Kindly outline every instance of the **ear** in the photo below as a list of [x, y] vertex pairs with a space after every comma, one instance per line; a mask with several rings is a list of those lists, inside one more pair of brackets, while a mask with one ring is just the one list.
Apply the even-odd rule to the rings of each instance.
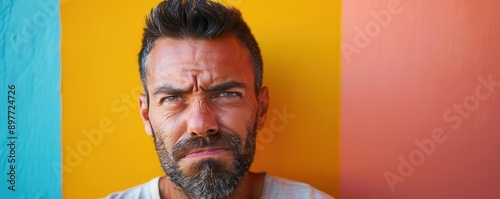
[[266, 87], [262, 87], [259, 94], [258, 99], [258, 109], [259, 109], [257, 121], [257, 129], [260, 130], [264, 127], [264, 125], [268, 109], [269, 103], [268, 88]]
[[149, 108], [147, 98], [144, 94], [140, 94], [139, 97], [139, 105], [140, 115], [144, 125], [146, 133], [151, 137], [153, 136], [151, 126], [149, 115]]

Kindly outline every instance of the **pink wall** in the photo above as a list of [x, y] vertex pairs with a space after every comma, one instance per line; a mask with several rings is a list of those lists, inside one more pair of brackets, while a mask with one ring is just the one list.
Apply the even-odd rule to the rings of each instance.
[[376, 198], [424, 198], [428, 199], [439, 198], [500, 198], [500, 74], [500, 0], [473, 1], [469, 0], [345, 0], [343, 4], [342, 38], [343, 58], [341, 121], [341, 199]]

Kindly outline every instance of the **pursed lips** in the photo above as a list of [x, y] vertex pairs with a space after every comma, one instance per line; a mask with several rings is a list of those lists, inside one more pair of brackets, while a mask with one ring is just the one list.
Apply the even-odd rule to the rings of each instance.
[[197, 149], [190, 152], [184, 157], [187, 158], [194, 158], [199, 157], [216, 155], [224, 152], [228, 150], [227, 149], [221, 148], [199, 148], [201, 149]]

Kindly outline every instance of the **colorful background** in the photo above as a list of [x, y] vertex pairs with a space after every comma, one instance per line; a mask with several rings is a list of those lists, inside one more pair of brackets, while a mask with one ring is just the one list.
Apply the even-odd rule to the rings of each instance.
[[[72, 0], [61, 6], [62, 33], [63, 157], [63, 194], [64, 198], [96, 198], [137, 185], [163, 174], [151, 138], [147, 136], [139, 116], [137, 97], [142, 91], [138, 72], [137, 55], [139, 51], [145, 15], [160, 1], [132, 1], [125, 3], [119, 0], [103, 1], [84, 1]], [[224, 1], [241, 9], [245, 19], [250, 26], [262, 49], [264, 60], [264, 84], [269, 87], [271, 104], [265, 127], [257, 136], [258, 151], [251, 171], [265, 171], [271, 174], [309, 183], [333, 195], [339, 195], [339, 138], [340, 48], [340, 2], [323, 3], [319, 1], [250, 1], [242, 1]]]
[[59, 5], [56, 1], [2, 1], [0, 5], [0, 198], [4, 199], [19, 198], [61, 198], [62, 194], [61, 155], [61, 71], [61, 60], [60, 41], [61, 35]]
[[[266, 171], [271, 174], [311, 184], [337, 198], [347, 199], [370, 198], [458, 198], [497, 198], [500, 192], [496, 185], [500, 178], [500, 148], [497, 143], [500, 139], [500, 56], [500, 11], [500, 0], [471, 1], [461, 0], [428, 1], [422, 0], [351, 0], [347, 1], [247, 0], [222, 0], [240, 9], [260, 44], [264, 59], [264, 84], [270, 88], [271, 105], [266, 126], [258, 135], [258, 151], [252, 171]], [[152, 141], [145, 133], [138, 112], [137, 94], [142, 93], [138, 72], [137, 58], [145, 15], [160, 1], [77, 0], [45, 1], [1, 1], [0, 78], [0, 141], [0, 198], [97, 198], [147, 181], [162, 174]], [[8, 167], [7, 160], [7, 87], [15, 83], [20, 94], [18, 102], [19, 149], [18, 192], [7, 190]]]
[[342, 33], [343, 48], [342, 65], [341, 150], [341, 198], [425, 198], [429, 199], [450, 198], [499, 198], [500, 190], [495, 187], [500, 178], [500, 148], [498, 144], [500, 137], [500, 53], [500, 1], [494, 0], [477, 2], [448, 0], [439, 1], [392, 0], [378, 1], [349, 0], [343, 2]]

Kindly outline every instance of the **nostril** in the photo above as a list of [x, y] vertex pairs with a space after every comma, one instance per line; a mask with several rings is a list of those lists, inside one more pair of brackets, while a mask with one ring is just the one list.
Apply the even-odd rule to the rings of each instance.
[[209, 129], [207, 132], [207, 134], [215, 134], [216, 132], [216, 130], [214, 129]]
[[215, 129], [209, 129], [203, 132], [195, 132], [197, 131], [190, 132], [190, 136], [194, 137], [201, 136], [209, 136], [217, 133], [217, 130]]

